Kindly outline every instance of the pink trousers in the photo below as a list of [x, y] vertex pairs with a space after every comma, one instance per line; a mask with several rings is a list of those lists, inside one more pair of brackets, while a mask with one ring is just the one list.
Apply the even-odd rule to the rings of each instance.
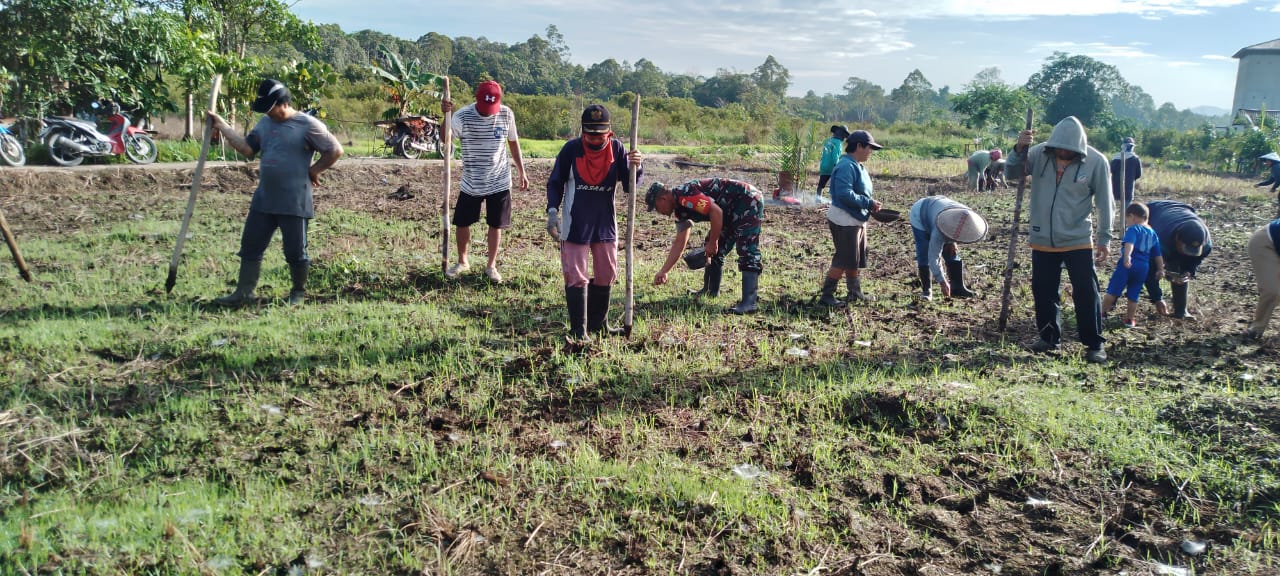
[[[612, 242], [593, 243], [589, 245], [561, 242], [561, 261], [563, 277], [567, 287], [585, 287], [591, 279], [596, 286], [610, 286], [615, 282], [617, 274], [617, 244]], [[591, 275], [588, 275], [588, 260], [591, 261]]]

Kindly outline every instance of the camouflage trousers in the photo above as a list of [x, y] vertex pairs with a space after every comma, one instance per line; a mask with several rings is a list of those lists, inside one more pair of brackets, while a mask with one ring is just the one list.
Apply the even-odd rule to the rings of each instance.
[[723, 213], [723, 223], [719, 241], [719, 250], [709, 263], [714, 266], [722, 266], [727, 253], [736, 248], [738, 259], [738, 270], [745, 272], [762, 272], [762, 258], [759, 246], [763, 208], [763, 198], [758, 190], [751, 188], [751, 196], [738, 196], [730, 206], [721, 206]]

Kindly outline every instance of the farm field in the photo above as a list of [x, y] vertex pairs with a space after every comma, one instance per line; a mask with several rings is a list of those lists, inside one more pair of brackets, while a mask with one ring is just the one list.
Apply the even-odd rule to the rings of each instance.
[[[964, 193], [962, 161], [886, 161], [870, 160], [877, 199], [904, 212], [920, 196], [945, 193], [988, 216], [989, 238], [961, 249], [977, 299], [917, 302], [911, 230], [906, 222], [873, 225], [864, 288], [876, 301], [834, 312], [814, 302], [833, 249], [821, 208], [766, 207], [760, 314], [742, 317], [722, 313], [739, 295], [738, 273], [728, 264], [720, 299], [692, 300], [702, 275], [678, 268], [667, 286], [650, 285], [674, 234], [674, 221], [637, 208], [636, 322], [631, 336], [568, 346], [558, 254], [543, 228], [548, 160], [529, 160], [531, 190], [514, 194], [514, 227], [504, 239], [501, 285], [491, 284], [473, 259], [473, 274], [452, 282], [440, 272], [440, 161], [344, 160], [323, 175], [309, 242], [314, 265], [306, 305], [287, 307], [288, 273], [276, 238], [268, 252], [257, 306], [227, 311], [209, 302], [233, 288], [242, 220], [256, 180], [256, 164], [220, 163], [208, 166], [175, 290], [166, 295], [163, 282], [187, 197], [191, 166], [1, 169], [0, 204], [36, 279], [28, 285], [5, 256], [0, 273], [0, 574], [846, 574], [1276, 574], [1280, 557], [1280, 324], [1260, 343], [1240, 338], [1257, 298], [1245, 248], [1249, 234], [1275, 216], [1274, 200], [1244, 180], [1147, 169], [1138, 199], [1178, 198], [1197, 207], [1213, 233], [1214, 250], [1191, 289], [1192, 322], [1157, 317], [1144, 299], [1136, 330], [1107, 319], [1107, 365], [1086, 365], [1066, 299], [1067, 343], [1060, 355], [1032, 355], [1019, 345], [1034, 338], [1027, 248], [1021, 243], [1009, 332], [996, 330], [1014, 192]], [[645, 180], [673, 183], [711, 175], [741, 178], [771, 192], [774, 175], [745, 169], [683, 170], [668, 156], [646, 161]], [[621, 324], [622, 282], [614, 289], [613, 323]]]

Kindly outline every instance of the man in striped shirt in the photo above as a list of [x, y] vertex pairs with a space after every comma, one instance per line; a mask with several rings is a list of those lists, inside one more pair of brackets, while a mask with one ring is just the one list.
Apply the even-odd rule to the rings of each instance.
[[[452, 223], [456, 228], [458, 261], [446, 271], [446, 277], [456, 278], [470, 269], [468, 254], [470, 239], [470, 226], [478, 222], [482, 205], [485, 209], [485, 220], [488, 225], [486, 274], [494, 283], [502, 283], [502, 277], [496, 266], [502, 230], [510, 227], [512, 174], [511, 167], [513, 161], [518, 171], [520, 190], [528, 190], [529, 182], [523, 162], [514, 115], [510, 108], [501, 104], [502, 89], [496, 81], [484, 81], [476, 88], [476, 103], [463, 107], [452, 114], [452, 132], [461, 142], [463, 166], [460, 194], [454, 209]], [[447, 114], [453, 110], [452, 102], [447, 100], [442, 103], [442, 111]]]

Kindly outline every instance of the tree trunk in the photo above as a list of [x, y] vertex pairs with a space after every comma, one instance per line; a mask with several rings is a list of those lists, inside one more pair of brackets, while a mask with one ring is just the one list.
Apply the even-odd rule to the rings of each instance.
[[189, 90], [186, 95], [186, 113], [184, 126], [183, 139], [184, 141], [191, 140], [193, 136], [194, 110], [194, 96]]

